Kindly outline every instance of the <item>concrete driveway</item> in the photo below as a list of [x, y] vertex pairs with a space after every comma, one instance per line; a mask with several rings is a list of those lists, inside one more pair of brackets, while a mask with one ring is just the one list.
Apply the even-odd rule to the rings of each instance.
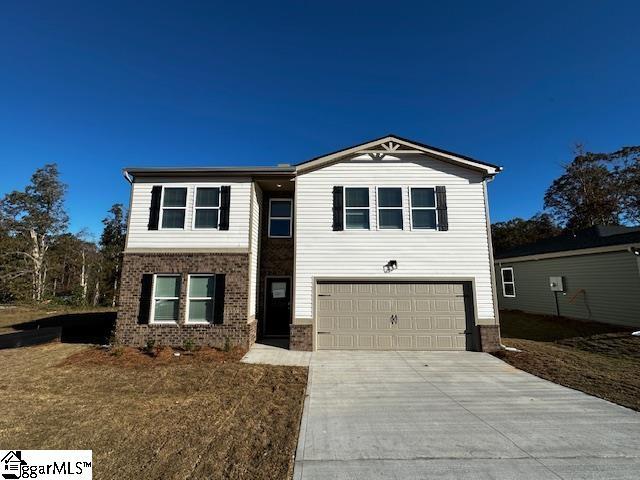
[[344, 352], [316, 352], [311, 357], [309, 390], [302, 421], [294, 474], [295, 480], [326, 479], [519, 479], [637, 479], [640, 475], [640, 414], [616, 405], [546, 381], [518, 370], [487, 354], [471, 352]]

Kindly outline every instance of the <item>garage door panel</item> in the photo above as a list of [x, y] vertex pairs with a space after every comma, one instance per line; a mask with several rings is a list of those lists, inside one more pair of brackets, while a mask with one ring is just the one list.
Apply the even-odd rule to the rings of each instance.
[[379, 349], [392, 349], [393, 347], [393, 336], [391, 335], [377, 335], [376, 337], [377, 341], [377, 345]]
[[463, 284], [409, 282], [395, 283], [346, 283], [320, 284], [317, 290], [327, 296], [318, 297], [317, 312], [318, 338], [317, 344], [319, 349], [443, 350], [464, 350], [466, 346], [466, 312]]
[[358, 299], [357, 302], [357, 309], [358, 313], [364, 313], [373, 312], [374, 310], [374, 301], [371, 299]]
[[413, 301], [414, 305], [414, 311], [419, 312], [431, 312], [432, 310], [432, 302], [431, 300], [421, 299], [417, 299]]
[[318, 331], [336, 330], [336, 326], [335, 317], [324, 316], [322, 317], [318, 317], [317, 323], [317, 327]]

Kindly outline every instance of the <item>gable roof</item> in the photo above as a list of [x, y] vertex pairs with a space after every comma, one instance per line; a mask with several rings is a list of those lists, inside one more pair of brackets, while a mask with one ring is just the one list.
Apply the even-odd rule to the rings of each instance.
[[[314, 168], [320, 168], [329, 164], [339, 161], [344, 157], [349, 155], [361, 153], [372, 153], [377, 146], [379, 152], [391, 155], [394, 153], [425, 153], [444, 161], [457, 164], [477, 170], [483, 171], [490, 175], [494, 175], [502, 170], [501, 166], [481, 161], [474, 158], [411, 140], [392, 134], [388, 135], [359, 144], [341, 149], [297, 164], [296, 171], [299, 172]], [[387, 145], [396, 144], [400, 146], [408, 147], [408, 150], [391, 150]]]
[[640, 227], [610, 226], [595, 226], [587, 229], [564, 233], [560, 235], [528, 244], [497, 252], [493, 257], [497, 260], [510, 258], [532, 256], [560, 252], [572, 252], [585, 249], [640, 243]]
[[370, 154], [379, 158], [396, 153], [418, 153], [427, 154], [440, 160], [482, 172], [489, 176], [493, 176], [502, 170], [502, 167], [459, 154], [391, 134], [382, 137], [316, 157], [293, 166], [263, 167], [128, 167], [122, 170], [125, 176], [129, 181], [136, 177], [171, 176], [186, 176], [202, 174], [216, 176], [269, 176], [274, 175], [291, 176], [338, 162], [351, 155]]

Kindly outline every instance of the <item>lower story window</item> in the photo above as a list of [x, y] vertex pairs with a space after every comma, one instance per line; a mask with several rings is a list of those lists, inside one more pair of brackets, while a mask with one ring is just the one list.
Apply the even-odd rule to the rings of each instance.
[[177, 323], [178, 319], [179, 305], [180, 287], [181, 279], [180, 275], [156, 275], [154, 284], [153, 313], [152, 318], [154, 323]]
[[213, 320], [213, 310], [215, 286], [215, 275], [209, 274], [195, 274], [189, 276], [188, 301], [187, 314], [187, 323], [211, 323]]

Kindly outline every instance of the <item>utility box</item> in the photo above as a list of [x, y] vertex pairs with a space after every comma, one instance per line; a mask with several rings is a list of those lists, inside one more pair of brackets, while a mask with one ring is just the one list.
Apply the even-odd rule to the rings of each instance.
[[550, 276], [549, 279], [549, 283], [551, 291], [560, 292], [564, 292], [565, 288], [564, 287], [564, 277], [560, 276]]

